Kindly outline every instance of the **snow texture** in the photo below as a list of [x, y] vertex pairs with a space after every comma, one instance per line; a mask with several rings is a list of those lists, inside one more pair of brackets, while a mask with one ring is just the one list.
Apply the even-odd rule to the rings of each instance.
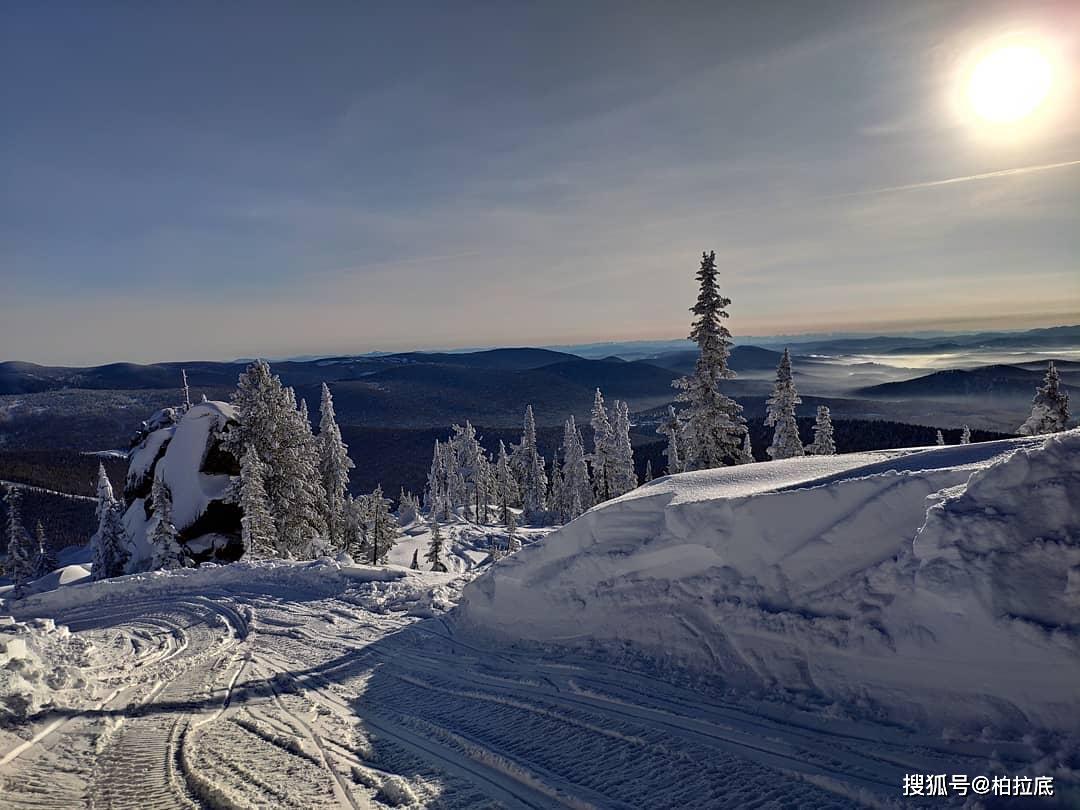
[[698, 675], [750, 693], [771, 692], [831, 702], [847, 710], [931, 729], [972, 732], [990, 726], [1026, 733], [1034, 728], [1080, 733], [1080, 631], [1075, 624], [1080, 587], [1080, 430], [1050, 440], [1022, 439], [940, 448], [801, 458], [668, 476], [593, 509], [537, 545], [526, 549], [465, 588], [459, 621], [463, 630], [478, 637], [602, 652]]

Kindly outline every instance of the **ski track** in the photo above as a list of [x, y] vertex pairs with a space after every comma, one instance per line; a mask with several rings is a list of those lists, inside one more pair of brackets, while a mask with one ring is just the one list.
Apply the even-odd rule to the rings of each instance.
[[[224, 807], [366, 808], [379, 806], [549, 808], [701, 807], [853, 807], [859, 794], [887, 803], [898, 798], [903, 773], [940, 771], [945, 761], [963, 773], [981, 751], [913, 737], [900, 729], [826, 720], [782, 706], [726, 701], [663, 682], [659, 677], [575, 656], [504, 648], [494, 651], [458, 636], [448, 621], [410, 617], [408, 607], [423, 597], [416, 585], [393, 588], [377, 582], [323, 594], [280, 586], [156, 594], [89, 603], [63, 610], [54, 619], [106, 646], [112, 657], [90, 669], [111, 691], [77, 711], [39, 717], [22, 732], [24, 743], [0, 755], [0, 808], [79, 807], [154, 810]], [[836, 793], [819, 785], [841, 785]]]

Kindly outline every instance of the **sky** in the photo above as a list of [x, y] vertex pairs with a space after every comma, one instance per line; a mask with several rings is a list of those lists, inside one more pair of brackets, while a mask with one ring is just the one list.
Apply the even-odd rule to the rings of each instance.
[[[0, 359], [64, 364], [352, 353], [383, 350], [684, 337], [701, 250], [714, 250], [736, 335], [964, 328], [1019, 328], [1080, 322], [1080, 9], [1070, 2], [680, 2], [322, 2], [59, 3], [16, 0], [0, 5]], [[1052, 90], [1036, 115], [1013, 127], [977, 121], [958, 91], [977, 54], [1018, 37], [1036, 44], [1054, 66]]]

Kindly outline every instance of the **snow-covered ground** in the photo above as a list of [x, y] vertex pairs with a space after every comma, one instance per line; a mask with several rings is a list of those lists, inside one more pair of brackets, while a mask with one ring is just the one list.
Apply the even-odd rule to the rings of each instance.
[[1076, 777], [1080, 655], [1076, 633], [1080, 491], [1080, 431], [1040, 448], [1041, 440], [779, 462], [661, 479], [606, 505], [491, 567], [486, 564], [489, 528], [451, 524], [450, 574], [404, 569], [428, 538], [418, 525], [382, 569], [333, 561], [245, 563], [66, 586], [0, 608], [0, 662], [0, 701], [9, 723], [0, 729], [0, 807], [571, 807], [632, 808], [901, 806], [905, 773], [1054, 775], [1059, 796]]

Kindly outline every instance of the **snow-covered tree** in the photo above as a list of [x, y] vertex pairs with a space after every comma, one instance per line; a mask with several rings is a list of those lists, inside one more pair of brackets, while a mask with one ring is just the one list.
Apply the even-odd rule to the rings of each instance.
[[447, 572], [447, 566], [442, 562], [442, 557], [444, 550], [444, 539], [441, 533], [439, 523], [436, 518], [433, 522], [432, 532], [425, 559], [431, 566], [431, 571]]
[[55, 554], [51, 549], [43, 525], [39, 519], [36, 525], [34, 548], [35, 555], [33, 565], [34, 579], [40, 578], [56, 570], [58, 566], [58, 561]]
[[682, 424], [673, 406], [669, 406], [667, 416], [657, 429], [657, 433], [667, 438], [667, 444], [664, 452], [667, 462], [665, 474], [675, 474], [683, 471], [683, 447]]
[[755, 460], [753, 454], [753, 450], [749, 431], [748, 429], [743, 438], [743, 443], [741, 453], [742, 459], [742, 463], [753, 463]]
[[337, 549], [344, 548], [345, 518], [344, 508], [349, 479], [349, 471], [355, 467], [348, 454], [348, 447], [343, 441], [334, 408], [332, 394], [327, 384], [323, 382], [320, 407], [320, 424], [317, 443], [318, 468], [325, 499], [324, 515], [326, 526], [326, 538], [332, 548]]
[[254, 444], [250, 444], [241, 460], [240, 495], [240, 503], [243, 514], [241, 521], [244, 553], [262, 556], [267, 556], [282, 550], [275, 547], [278, 538], [269, 504], [265, 487], [266, 469], [259, 457]]
[[385, 498], [380, 485], [376, 487], [375, 491], [365, 497], [368, 503], [365, 511], [367, 518], [364, 536], [364, 544], [361, 550], [372, 566], [384, 562], [388, 553], [395, 543], [398, 535], [398, 527], [391, 514], [389, 500]]
[[643, 483], [647, 483], [653, 480], [654, 476], [651, 461], [651, 459], [648, 459], [646, 465], [644, 473], [644, 478]]
[[433, 518], [449, 519], [450, 509], [448, 487], [448, 473], [446, 455], [442, 443], [436, 440], [434, 444], [432, 460], [428, 475], [424, 496], [424, 504], [427, 511]]
[[407, 491], [402, 487], [399, 494], [398, 511], [398, 523], [403, 527], [415, 522], [419, 518], [420, 507], [418, 498], [411, 493]]
[[553, 453], [547, 500], [551, 522], [558, 524], [565, 523], [569, 519], [565, 513], [566, 503], [562, 469], [559, 459], [558, 448]]
[[181, 369], [182, 397], [183, 395], [183, 411], [185, 412], [190, 409], [192, 404], [191, 401], [190, 390], [185, 369]]
[[242, 458], [248, 446], [252, 444], [265, 468], [264, 485], [277, 536], [276, 546], [281, 553], [302, 557], [312, 553], [327, 533], [325, 514], [326, 495], [319, 475], [318, 452], [310, 424], [298, 407], [293, 389], [284, 387], [276, 375], [272, 375], [268, 364], [261, 360], [255, 362], [242, 374], [232, 399], [239, 423], [231, 426], [224, 438], [224, 448], [238, 458]]
[[590, 422], [593, 432], [593, 451], [588, 460], [592, 466], [592, 473], [595, 489], [596, 501], [601, 502], [613, 497], [609, 480], [609, 463], [614, 441], [611, 424], [601, 391], [598, 387], [595, 392]]
[[828, 406], [820, 405], [817, 409], [817, 413], [814, 428], [814, 440], [806, 449], [807, 455], [831, 455], [836, 453], [836, 447], [834, 437], [834, 428], [832, 423], [830, 410]]
[[543, 519], [545, 512], [545, 503], [548, 485], [544, 461], [538, 450], [536, 435], [536, 426], [532, 406], [528, 405], [526, 409], [521, 443], [514, 448], [513, 459], [516, 463], [522, 496], [523, 518], [531, 522]]
[[1067, 426], [1070, 416], [1068, 394], [1061, 389], [1060, 376], [1054, 361], [1049, 361], [1043, 385], [1038, 388], [1034, 397], [1030, 417], [1017, 429], [1020, 435], [1030, 436], [1063, 431]]
[[500, 441], [498, 454], [495, 467], [495, 502], [498, 509], [499, 521], [505, 525], [509, 522], [511, 514], [510, 508], [518, 502], [519, 498], [516, 481], [511, 470], [509, 459], [504, 443]]
[[969, 426], [965, 424], [963, 426], [960, 440], [960, 444], [971, 444], [971, 432]]
[[21, 513], [21, 494], [15, 486], [8, 486], [4, 497], [7, 516], [7, 563], [8, 573], [13, 583], [12, 597], [20, 600], [25, 594], [26, 585], [34, 578], [35, 547], [33, 541], [23, 523]]
[[99, 469], [97, 489], [98, 500], [96, 511], [99, 523], [97, 531], [90, 541], [93, 553], [91, 575], [95, 581], [124, 574], [130, 555], [126, 533], [123, 523], [123, 512], [122, 505], [115, 497], [103, 464], [99, 464]]
[[521, 549], [521, 541], [517, 532], [518, 528], [516, 518], [511, 514], [511, 518], [507, 525], [508, 546], [507, 549], [508, 553], [515, 553]]
[[673, 385], [680, 390], [677, 400], [686, 403], [687, 408], [681, 413], [685, 450], [681, 457], [683, 469], [705, 469], [742, 462], [742, 438], [747, 429], [741, 406], [720, 391], [720, 382], [735, 375], [726, 365], [732, 343], [731, 334], [722, 321], [728, 317], [726, 308], [732, 302], [718, 292], [715, 252], [703, 253], [700, 268], [696, 276], [699, 282], [699, 296], [691, 311], [695, 316], [689, 337], [699, 346], [699, 355], [693, 374], [676, 380]]
[[419, 549], [414, 549], [414, 551], [410, 565], [410, 570], [419, 570], [418, 553]]
[[944, 446], [945, 442], [944, 437], [942, 432], [939, 428], [936, 432], [936, 445], [940, 446]]
[[772, 395], [767, 401], [767, 413], [764, 425], [774, 427], [773, 442], [766, 451], [773, 460], [797, 457], [805, 454], [798, 430], [794, 407], [802, 402], [794, 386], [789, 349], [785, 348], [778, 367]]
[[173, 520], [173, 508], [171, 492], [159, 475], [154, 478], [151, 494], [151, 502], [155, 520], [150, 535], [150, 540], [153, 552], [152, 565], [153, 570], [181, 568], [186, 564], [186, 556], [178, 540], [178, 533]]
[[638, 483], [634, 463], [633, 451], [629, 433], [631, 426], [627, 402], [615, 402], [613, 406], [613, 416], [610, 432], [610, 450], [607, 464], [608, 482], [610, 497], [617, 497], [637, 487]]
[[562, 476], [562, 503], [557, 507], [564, 520], [573, 520], [592, 506], [593, 489], [589, 477], [581, 436], [572, 414], [564, 425]]

